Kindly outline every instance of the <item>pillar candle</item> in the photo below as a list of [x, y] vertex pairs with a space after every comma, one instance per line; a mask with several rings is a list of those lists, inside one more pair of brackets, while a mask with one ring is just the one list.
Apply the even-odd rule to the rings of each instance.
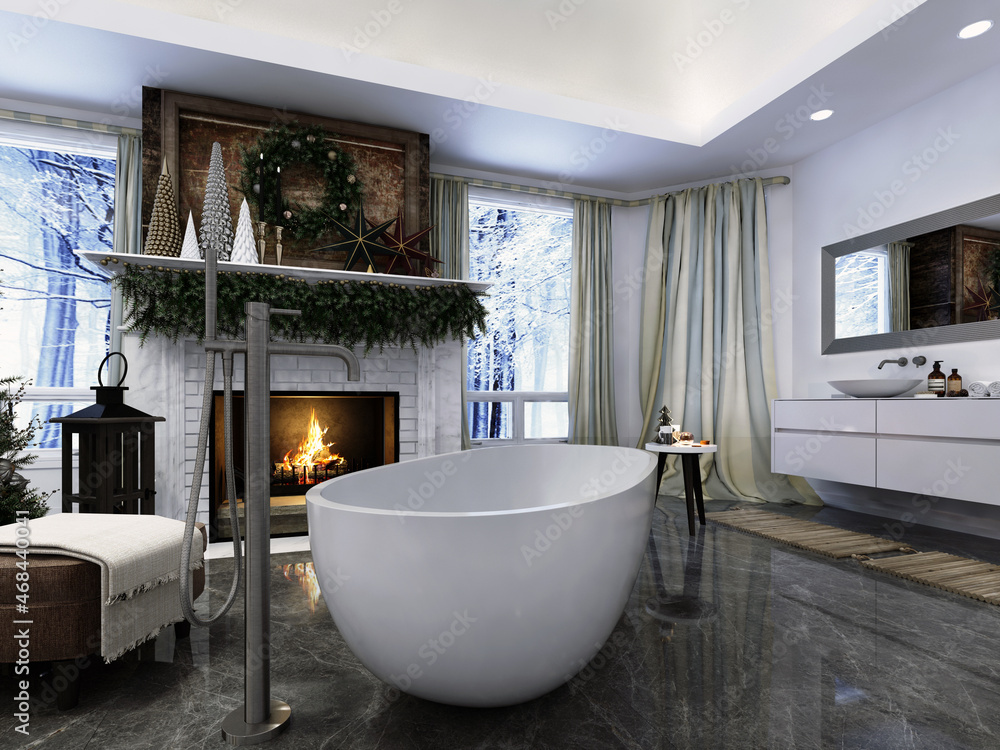
[[277, 166], [275, 200], [275, 221], [276, 225], [282, 225], [282, 215], [281, 178], [281, 173], [280, 166]]
[[260, 152], [260, 166], [258, 172], [258, 221], [264, 222], [264, 209], [266, 205], [266, 200], [264, 187], [265, 183], [265, 173], [264, 154]]

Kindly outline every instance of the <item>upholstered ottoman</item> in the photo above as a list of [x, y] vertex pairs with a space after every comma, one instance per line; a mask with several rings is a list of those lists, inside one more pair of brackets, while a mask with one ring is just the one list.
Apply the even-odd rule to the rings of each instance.
[[[97, 563], [61, 555], [30, 554], [29, 558], [30, 588], [30, 637], [27, 660], [32, 663], [51, 662], [62, 678], [53, 680], [59, 709], [64, 710], [76, 705], [79, 689], [79, 676], [83, 668], [99, 657], [101, 638], [101, 568]], [[15, 638], [18, 626], [14, 622], [26, 616], [17, 614], [16, 586], [17, 556], [13, 554], [0, 554], [0, 664], [10, 665], [18, 663], [19, 645]], [[195, 598], [205, 589], [205, 569], [192, 570], [192, 590]], [[177, 637], [182, 638], [189, 634], [190, 626], [185, 620], [174, 625]], [[203, 523], [197, 523], [202, 536], [203, 549], [207, 547], [207, 534]], [[38, 673], [32, 668], [33, 678]]]

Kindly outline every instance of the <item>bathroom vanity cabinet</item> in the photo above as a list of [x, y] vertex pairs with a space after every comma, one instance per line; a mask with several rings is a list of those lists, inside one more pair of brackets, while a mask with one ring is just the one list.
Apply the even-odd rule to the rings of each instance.
[[773, 401], [772, 468], [773, 472], [932, 496], [1000, 505], [1000, 399], [945, 398], [835, 399], [781, 399]]

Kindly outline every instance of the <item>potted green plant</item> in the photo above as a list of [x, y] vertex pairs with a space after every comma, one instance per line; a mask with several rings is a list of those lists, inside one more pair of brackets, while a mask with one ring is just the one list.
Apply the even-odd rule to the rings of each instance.
[[23, 452], [33, 441], [35, 431], [41, 425], [35, 420], [30, 420], [25, 427], [18, 427], [15, 421], [15, 406], [22, 401], [26, 380], [20, 377], [11, 376], [0, 379], [0, 525], [10, 524], [22, 518], [37, 518], [45, 515], [48, 511], [46, 500], [52, 493], [42, 493], [29, 486], [28, 482], [18, 471], [36, 460], [37, 456]]

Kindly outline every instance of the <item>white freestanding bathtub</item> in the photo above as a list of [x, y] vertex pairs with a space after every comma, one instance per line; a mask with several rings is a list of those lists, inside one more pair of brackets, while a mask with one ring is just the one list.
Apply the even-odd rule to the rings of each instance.
[[477, 707], [511, 705], [538, 697], [571, 679], [600, 649], [618, 621], [632, 589], [648, 539], [655, 496], [655, 458], [644, 450], [563, 444], [485, 448], [398, 463], [331, 479], [307, 492], [310, 545], [320, 587], [337, 627], [356, 656], [376, 676], [408, 694], [448, 704]]

